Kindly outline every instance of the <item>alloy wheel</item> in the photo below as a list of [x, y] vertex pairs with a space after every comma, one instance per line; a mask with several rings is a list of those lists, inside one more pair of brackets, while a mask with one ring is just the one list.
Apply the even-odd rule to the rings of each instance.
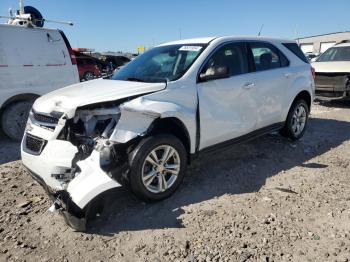
[[144, 161], [142, 168], [142, 181], [147, 190], [153, 193], [160, 193], [165, 191], [169, 189], [176, 181], [180, 171], [180, 159], [179, 154], [176, 149], [169, 145], [161, 145], [151, 151], [147, 156]]
[[300, 106], [297, 106], [294, 112], [292, 119], [292, 131], [296, 137], [297, 136], [300, 135], [303, 131], [305, 127], [306, 124], [307, 114], [306, 110], [303, 105], [298, 105]]
[[94, 74], [90, 72], [87, 72], [85, 75], [85, 80], [87, 81], [95, 79], [94, 78]]

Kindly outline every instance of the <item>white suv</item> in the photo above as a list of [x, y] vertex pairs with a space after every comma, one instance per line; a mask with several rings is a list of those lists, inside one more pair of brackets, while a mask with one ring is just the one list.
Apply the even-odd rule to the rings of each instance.
[[311, 67], [294, 41], [254, 37], [219, 37], [184, 40], [163, 44], [150, 50], [125, 66], [109, 80], [97, 80], [76, 84], [40, 97], [33, 106], [22, 143], [22, 161], [34, 178], [42, 184], [56, 201], [52, 208], [62, 210], [70, 226], [83, 230], [86, 211], [95, 198], [103, 192], [125, 184], [139, 197], [148, 201], [161, 200], [171, 195], [178, 187], [183, 179], [186, 167], [192, 157], [202, 152], [218, 149], [276, 130], [293, 140], [299, 139], [305, 132], [311, 105], [314, 97], [314, 82]]

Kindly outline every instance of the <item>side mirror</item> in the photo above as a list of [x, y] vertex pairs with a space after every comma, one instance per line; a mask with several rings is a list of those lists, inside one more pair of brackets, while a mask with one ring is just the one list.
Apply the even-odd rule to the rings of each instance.
[[228, 78], [230, 76], [228, 67], [224, 66], [211, 66], [213, 67], [209, 67], [206, 71], [201, 73], [199, 77], [199, 80], [202, 82], [210, 80], [220, 79], [224, 78]]
[[318, 57], [315, 57], [311, 59], [311, 62], [316, 62]]

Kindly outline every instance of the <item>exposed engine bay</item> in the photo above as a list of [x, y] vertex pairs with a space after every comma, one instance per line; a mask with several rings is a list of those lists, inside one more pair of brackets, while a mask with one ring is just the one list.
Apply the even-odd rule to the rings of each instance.
[[120, 108], [116, 105], [108, 108], [102, 106], [91, 109], [87, 107], [86, 108], [78, 109], [74, 118], [68, 119], [58, 138], [59, 139], [66, 140], [70, 142], [78, 148], [78, 152], [74, 160], [75, 164], [78, 161], [86, 159], [92, 152], [95, 148], [101, 150], [106, 146], [111, 146], [111, 144], [107, 142], [118, 122], [120, 118]]
[[81, 172], [80, 162], [90, 157], [95, 150], [96, 152], [95, 157], [99, 157], [99, 166], [107, 175], [121, 184], [125, 184], [127, 179], [127, 155], [132, 148], [132, 144], [135, 144], [135, 141], [129, 141], [126, 143], [121, 143], [114, 140], [115, 134], [117, 131], [117, 125], [121, 117], [121, 111], [119, 107], [120, 102], [106, 103], [100, 105], [92, 105], [77, 109], [75, 116], [71, 119], [67, 119], [64, 126], [57, 139], [62, 140], [66, 140], [76, 147], [78, 151], [75, 155], [72, 161], [72, 168], [69, 173], [57, 174], [56, 179], [63, 181], [67, 184]]

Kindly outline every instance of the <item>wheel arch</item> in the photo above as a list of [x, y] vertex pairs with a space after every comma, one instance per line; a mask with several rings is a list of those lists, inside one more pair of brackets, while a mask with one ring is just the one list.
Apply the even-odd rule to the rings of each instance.
[[183, 144], [186, 150], [188, 158], [188, 161], [190, 161], [191, 143], [191, 141], [189, 133], [186, 126], [185, 125], [181, 120], [175, 117], [167, 117], [165, 118], [157, 118], [157, 119], [153, 121], [148, 132], [149, 135], [156, 135], [162, 133], [170, 134], [173, 135], [179, 139]]
[[26, 101], [33, 101], [40, 97], [39, 95], [31, 93], [28, 93], [24, 94], [20, 94], [13, 96], [8, 99], [1, 105], [0, 112], [0, 121], [2, 117], [5, 110], [8, 106], [13, 104], [17, 102]]
[[300, 90], [291, 102], [290, 102], [289, 106], [285, 108], [285, 114], [283, 116], [283, 121], [286, 121], [288, 116], [288, 114], [293, 104], [299, 99], [304, 99], [308, 105], [309, 111], [310, 113], [312, 102], [312, 97], [309, 91], [305, 90], [301, 90], [301, 92]]
[[291, 105], [296, 101], [299, 99], [304, 99], [307, 104], [310, 112], [311, 109], [312, 99], [312, 98], [311, 94], [308, 91], [304, 90], [300, 92], [299, 92], [293, 101]]
[[[8, 119], [8, 116], [12, 116], [8, 113], [8, 110], [10, 110], [12, 105], [16, 105], [16, 103], [21, 102], [34, 102], [35, 99], [39, 97], [39, 95], [33, 94], [27, 93], [29, 94], [22, 94], [16, 95], [6, 100], [2, 105], [0, 109], [0, 125], [1, 131], [5, 133], [9, 138], [19, 141], [23, 135], [17, 136], [15, 135], [19, 132], [13, 132], [13, 130], [9, 130], [9, 122], [5, 119]], [[11, 121], [13, 121], [12, 118]]]
[[25, 101], [33, 101], [40, 97], [40, 95], [31, 93], [27, 93], [23, 94], [19, 94], [11, 97], [4, 102], [1, 107], [0, 111], [2, 112], [5, 108], [11, 104], [12, 104], [16, 102]]
[[89, 69], [84, 71], [84, 76], [89, 73], [93, 73], [91, 74], [95, 75], [93, 71]]

